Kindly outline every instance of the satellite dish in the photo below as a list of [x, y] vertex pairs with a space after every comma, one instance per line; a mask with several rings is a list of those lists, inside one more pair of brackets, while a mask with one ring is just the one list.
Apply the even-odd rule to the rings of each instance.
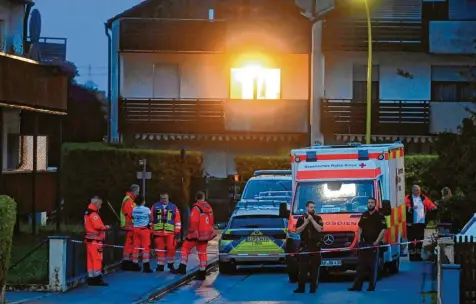
[[31, 43], [28, 54], [28, 57], [36, 61], [41, 61], [41, 52], [39, 42], [40, 37], [41, 33], [41, 17], [40, 13], [38, 9], [34, 9], [30, 15], [29, 26], [30, 43]]

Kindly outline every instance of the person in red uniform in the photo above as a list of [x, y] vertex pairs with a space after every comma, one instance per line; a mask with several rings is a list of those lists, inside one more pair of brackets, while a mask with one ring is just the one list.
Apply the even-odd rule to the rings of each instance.
[[[152, 206], [151, 214], [152, 232], [157, 251], [156, 253], [157, 263], [156, 271], [164, 271], [165, 262], [167, 262], [169, 270], [173, 273], [177, 272], [174, 266], [175, 260], [175, 255], [177, 239], [180, 237], [181, 225], [180, 213], [176, 205], [169, 201], [169, 195], [165, 193], [160, 195], [160, 201], [156, 203]], [[166, 254], [164, 251], [166, 247]]]
[[217, 234], [213, 227], [214, 223], [214, 218], [212, 209], [208, 202], [205, 201], [205, 195], [203, 192], [199, 191], [196, 196], [196, 203], [193, 204], [191, 212], [188, 233], [182, 246], [181, 253], [181, 262], [177, 272], [180, 274], [185, 274], [189, 255], [192, 249], [196, 247], [200, 263], [200, 269], [196, 280], [205, 280], [207, 261], [207, 252], [206, 252], [209, 241], [216, 237]]
[[133, 263], [132, 258], [134, 246], [134, 242], [133, 237], [134, 237], [133, 226], [132, 211], [136, 205], [135, 200], [138, 195], [140, 191], [140, 187], [134, 183], [130, 188], [123, 200], [121, 206], [120, 215], [121, 229], [126, 232], [125, 242], [123, 250], [123, 254], [122, 269], [124, 270], [141, 271], [140, 267], [136, 264]]
[[407, 224], [407, 236], [409, 241], [419, 240], [420, 242], [413, 244], [409, 244], [409, 257], [410, 261], [418, 261], [422, 260], [421, 258], [422, 242], [426, 225], [428, 212], [430, 212], [437, 209], [437, 206], [426, 196], [421, 193], [421, 189], [419, 185], [413, 185], [412, 189], [412, 193], [406, 196], [405, 201], [407, 212], [406, 220]]
[[106, 235], [106, 231], [110, 229], [110, 225], [104, 225], [99, 214], [102, 204], [102, 199], [96, 196], [91, 199], [91, 200], [85, 213], [84, 218], [85, 239], [87, 258], [87, 268], [88, 276], [87, 281], [88, 285], [97, 286], [109, 286], [103, 279], [102, 273], [103, 251], [103, 245]]

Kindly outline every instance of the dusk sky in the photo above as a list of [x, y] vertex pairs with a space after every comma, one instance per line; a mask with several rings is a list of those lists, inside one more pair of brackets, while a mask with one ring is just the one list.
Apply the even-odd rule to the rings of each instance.
[[100, 90], [107, 90], [107, 36], [105, 35], [104, 24], [106, 20], [139, 3], [143, 2], [143, 0], [36, 0], [34, 8], [38, 9], [42, 17], [42, 24], [41, 37], [50, 37], [67, 38], [67, 59], [77, 65], [81, 76], [76, 80], [80, 83], [84, 83], [90, 80], [97, 84]]

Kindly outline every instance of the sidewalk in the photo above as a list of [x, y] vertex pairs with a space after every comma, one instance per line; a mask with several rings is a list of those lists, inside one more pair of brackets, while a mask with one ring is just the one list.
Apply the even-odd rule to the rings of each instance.
[[[198, 272], [199, 263], [197, 254], [195, 248], [193, 252], [189, 257], [187, 271], [187, 275], [175, 275], [170, 273], [167, 268], [164, 272], [145, 273], [139, 272], [129, 272], [119, 271], [105, 276], [105, 281], [109, 283], [109, 287], [99, 287], [83, 285], [64, 293], [17, 292], [7, 292], [6, 298], [8, 304], [30, 303], [31, 304], [41, 303], [45, 304], [62, 303], [72, 304], [93, 302], [102, 303], [140, 303], [152, 297], [178, 285], [185, 281]], [[219, 236], [209, 243], [208, 250], [213, 252], [208, 256], [209, 266], [218, 260], [217, 250]], [[178, 265], [180, 257], [180, 253], [177, 253], [176, 265]], [[151, 266], [156, 267], [155, 261], [153, 261]]]

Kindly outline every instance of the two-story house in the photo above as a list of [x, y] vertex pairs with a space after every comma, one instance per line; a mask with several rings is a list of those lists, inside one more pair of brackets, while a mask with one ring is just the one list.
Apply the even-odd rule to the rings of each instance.
[[110, 19], [106, 24], [110, 38], [110, 136], [113, 141], [121, 141], [127, 144], [149, 149], [182, 149], [204, 151], [205, 171], [212, 176], [222, 178], [234, 173], [234, 159], [237, 155], [250, 154], [272, 155], [296, 146], [308, 145], [310, 125], [309, 119], [311, 88], [311, 22], [300, 13], [300, 9], [290, 0], [230, 0], [226, 1], [204, 0], [148, 0]]
[[[27, 37], [29, 21], [34, 1], [6, 0], [0, 0], [0, 7], [0, 149], [1, 153], [0, 162], [0, 193], [11, 196], [18, 202], [18, 210], [20, 214], [35, 214], [40, 211], [50, 210], [54, 208], [59, 200], [57, 186], [59, 178], [58, 173], [52, 166], [57, 167], [60, 163], [61, 135], [61, 121], [67, 110], [67, 77], [55, 66], [42, 64], [28, 58]], [[35, 16], [38, 20], [38, 11]]]
[[[467, 108], [474, 108], [471, 102], [476, 96], [474, 86], [476, 78], [467, 75], [476, 64], [475, 60], [476, 16], [476, 2], [472, 0], [383, 0], [375, 2], [370, 0], [373, 43], [372, 62], [372, 141], [402, 140], [411, 152], [425, 152], [435, 134], [445, 131], [456, 131], [463, 118], [468, 117]], [[313, 28], [313, 60], [321, 64], [314, 65], [314, 86], [312, 122], [313, 130], [312, 141], [331, 142], [365, 141], [366, 95], [368, 40], [364, 2], [351, 0], [317, 0], [316, 3], [325, 3], [326, 13], [321, 15]]]

